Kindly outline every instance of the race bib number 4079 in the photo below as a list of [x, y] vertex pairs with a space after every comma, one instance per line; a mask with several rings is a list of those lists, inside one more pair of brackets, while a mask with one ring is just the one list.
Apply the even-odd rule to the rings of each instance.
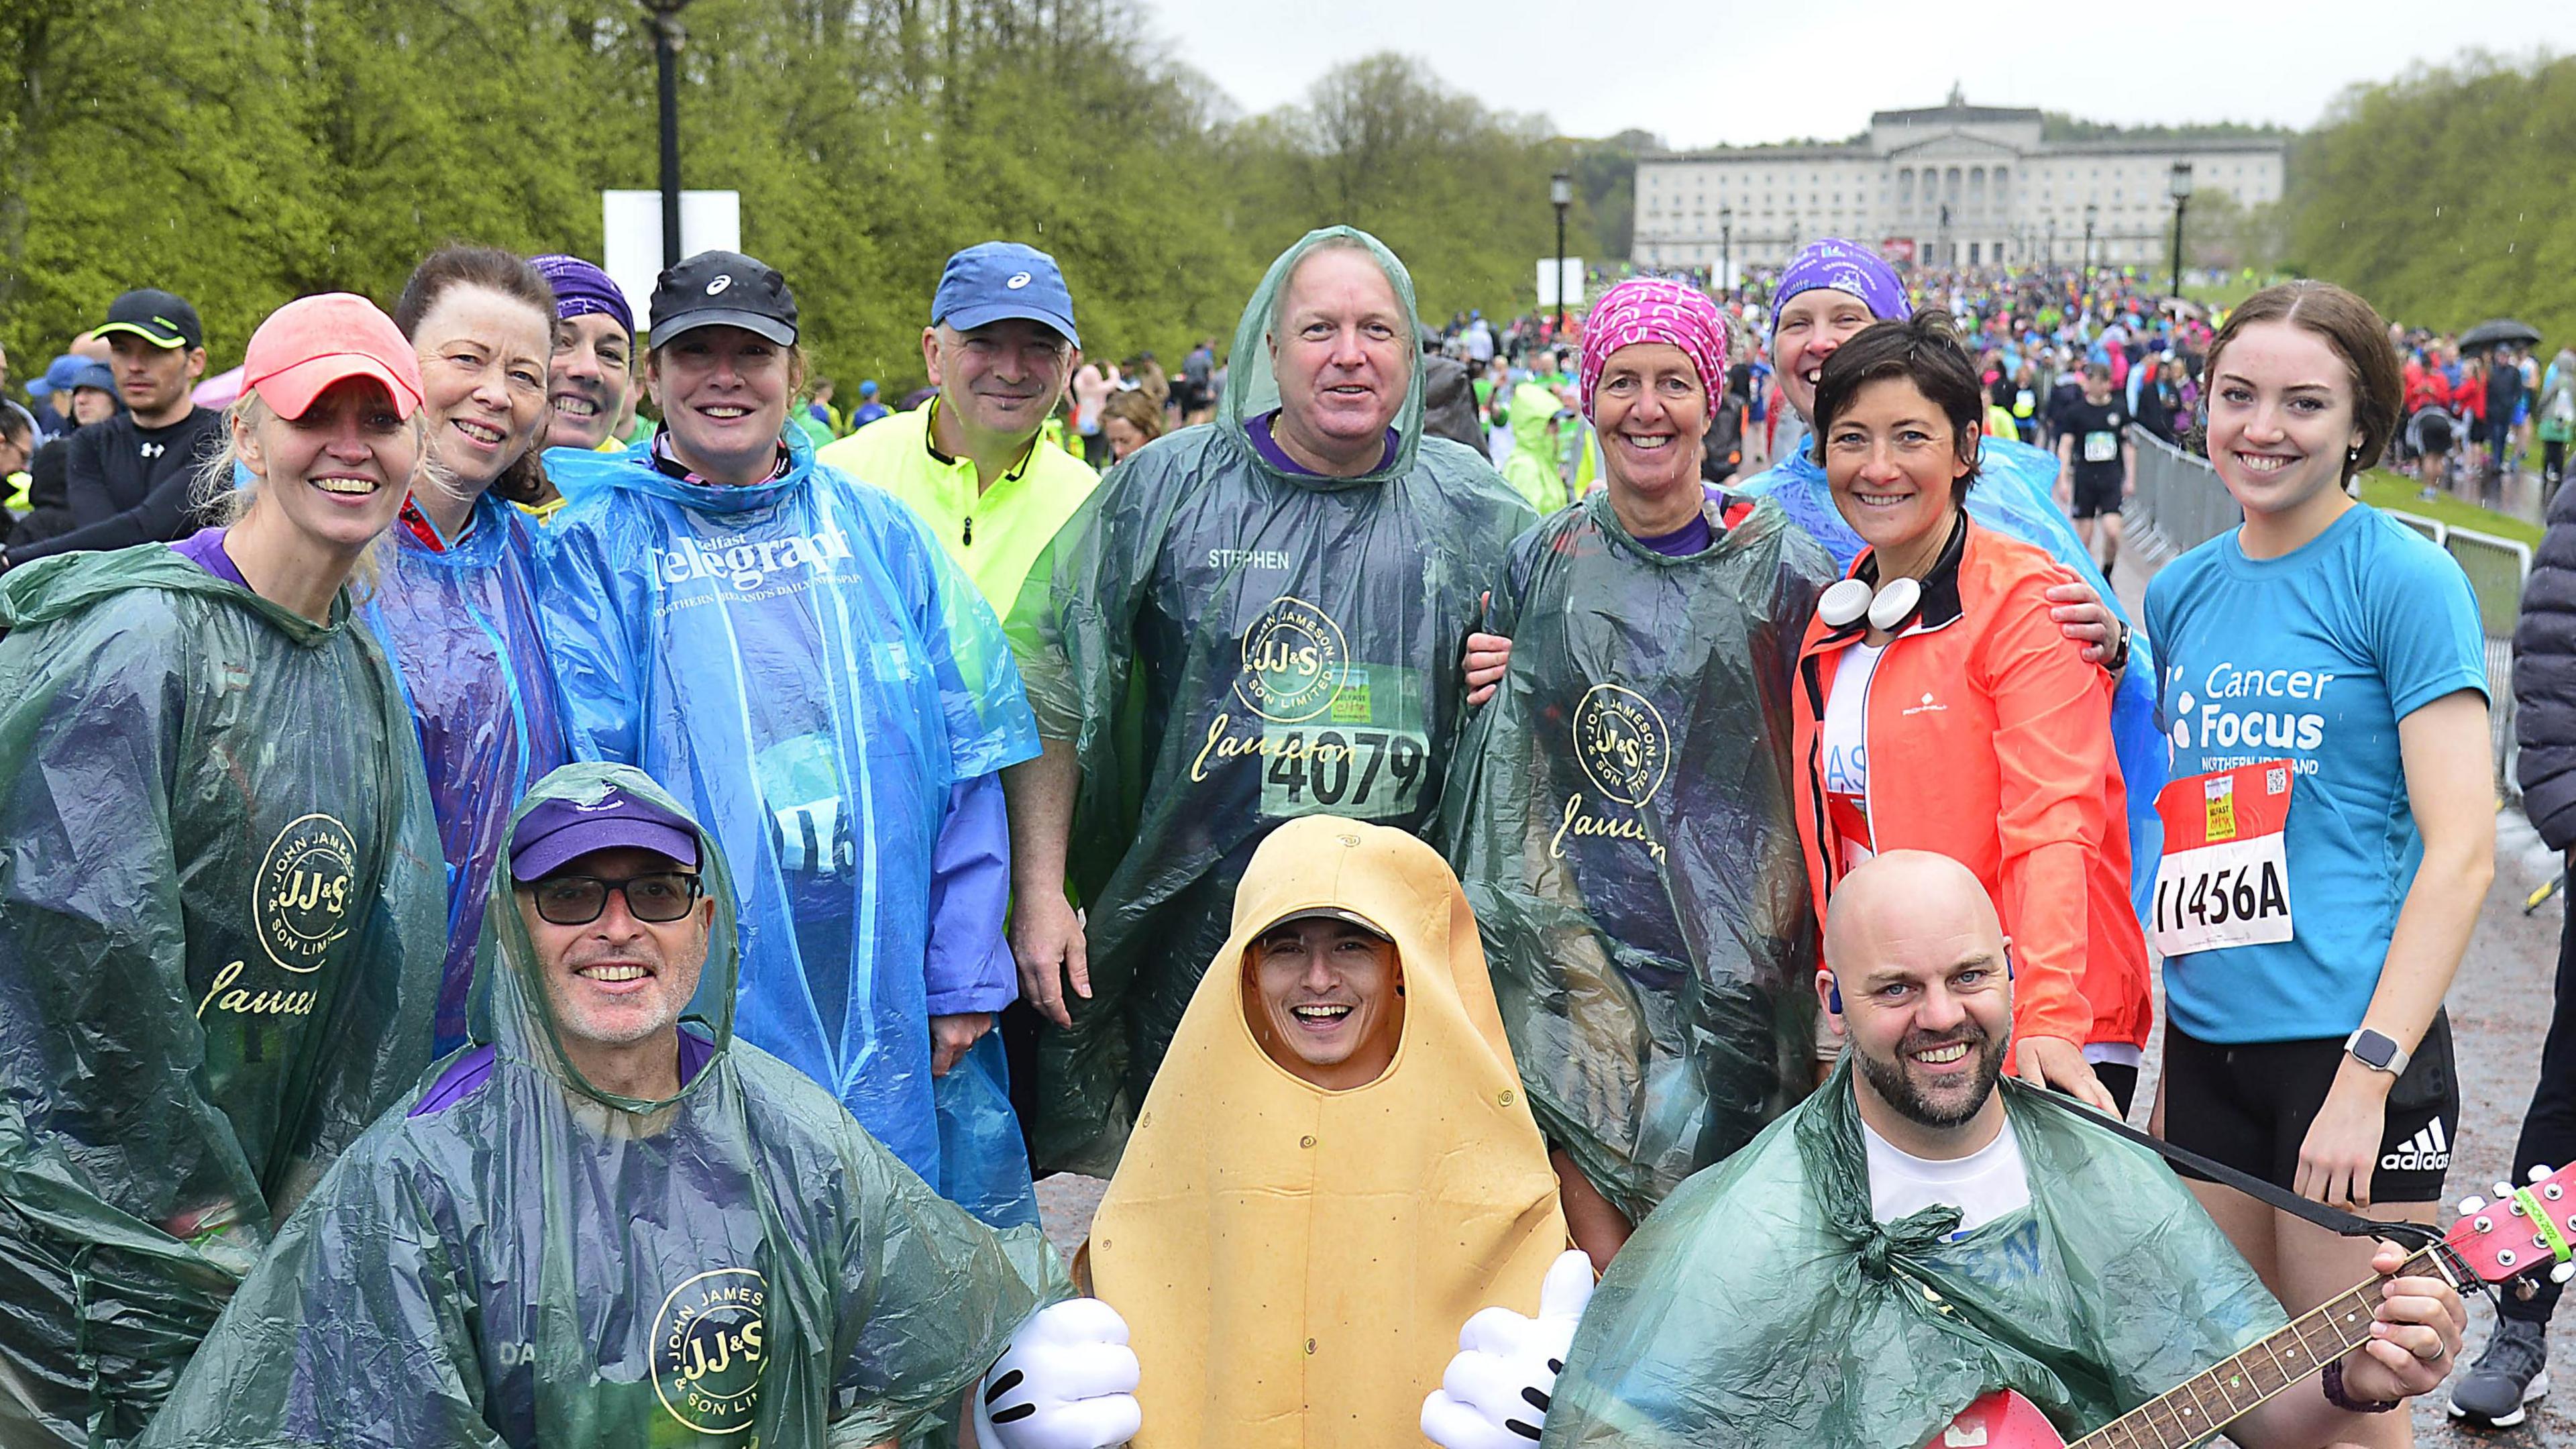
[[2158, 797], [2157, 808], [2165, 831], [2165, 851], [2157, 873], [2151, 937], [2166, 957], [2233, 946], [2287, 942], [2295, 936], [2288, 894], [2284, 834], [2296, 771], [2289, 761], [2274, 761], [2172, 781]]

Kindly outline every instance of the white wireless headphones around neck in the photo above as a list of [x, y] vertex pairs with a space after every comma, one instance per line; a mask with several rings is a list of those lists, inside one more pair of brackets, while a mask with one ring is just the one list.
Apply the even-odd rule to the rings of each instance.
[[1912, 618], [1922, 605], [1921, 583], [1910, 577], [1897, 578], [1874, 590], [1868, 581], [1852, 576], [1830, 585], [1818, 599], [1818, 613], [1829, 628], [1839, 630], [1866, 618], [1872, 627], [1883, 632], [1893, 632]]

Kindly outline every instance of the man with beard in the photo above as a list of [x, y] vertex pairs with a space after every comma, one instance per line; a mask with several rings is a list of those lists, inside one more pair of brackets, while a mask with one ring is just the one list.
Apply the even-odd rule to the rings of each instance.
[[[2011, 1020], [2010, 948], [1985, 892], [1965, 866], [1929, 852], [1889, 851], [1853, 870], [1833, 900], [1817, 989], [1851, 1052], [1827, 1085], [1731, 1160], [1690, 1180], [1631, 1239], [1586, 1305], [1532, 1321], [1495, 1308], [1477, 1315], [1424, 1414], [1424, 1433], [1445, 1449], [1526, 1449], [1538, 1406], [1550, 1446], [1916, 1449], [1989, 1391], [2014, 1389], [2073, 1440], [2284, 1327], [2286, 1315], [2159, 1158], [2000, 1076]], [[2362, 1417], [2439, 1386], [2457, 1352], [2466, 1314], [2457, 1292], [2437, 1278], [2403, 1277], [2384, 1285], [2367, 1342], [2240, 1414], [2208, 1413], [2243, 1446], [2316, 1446], [2353, 1439]], [[2405, 1254], [2384, 1245], [2373, 1269], [2393, 1274]]]

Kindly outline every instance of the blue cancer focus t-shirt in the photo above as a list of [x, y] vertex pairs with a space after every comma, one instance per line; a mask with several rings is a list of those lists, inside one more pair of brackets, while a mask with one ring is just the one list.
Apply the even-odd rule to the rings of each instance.
[[2361, 1023], [2423, 850], [2406, 794], [2397, 722], [2424, 705], [2460, 690], [2488, 691], [2477, 603], [2457, 563], [2432, 542], [2373, 508], [2356, 505], [2307, 545], [2279, 559], [2249, 559], [2234, 530], [2194, 549], [2158, 573], [2146, 593], [2147, 628], [2161, 662], [2158, 719], [2170, 739], [2172, 780], [2283, 758], [2297, 767], [2284, 834], [2293, 940], [2196, 952], [2166, 959], [2169, 1019], [2196, 1038], [2219, 1043], [2344, 1038]]

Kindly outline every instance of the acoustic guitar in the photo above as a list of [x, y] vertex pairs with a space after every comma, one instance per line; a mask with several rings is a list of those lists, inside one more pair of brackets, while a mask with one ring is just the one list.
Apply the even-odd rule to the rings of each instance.
[[[2184, 1449], [2210, 1439], [2233, 1421], [2368, 1341], [2384, 1278], [2376, 1277], [2296, 1318], [2288, 1326], [2070, 1444], [2031, 1402], [2009, 1389], [1983, 1395], [1928, 1441], [1924, 1449]], [[2536, 1169], [2527, 1188], [2497, 1182], [2492, 1206], [2475, 1196], [2461, 1202], [2461, 1215], [2443, 1239], [2410, 1255], [2390, 1277], [2436, 1276], [2458, 1288], [2472, 1278], [2501, 1284], [2547, 1268], [2558, 1283], [2576, 1276], [2570, 1241], [2576, 1238], [2576, 1166], [2549, 1173]]]

